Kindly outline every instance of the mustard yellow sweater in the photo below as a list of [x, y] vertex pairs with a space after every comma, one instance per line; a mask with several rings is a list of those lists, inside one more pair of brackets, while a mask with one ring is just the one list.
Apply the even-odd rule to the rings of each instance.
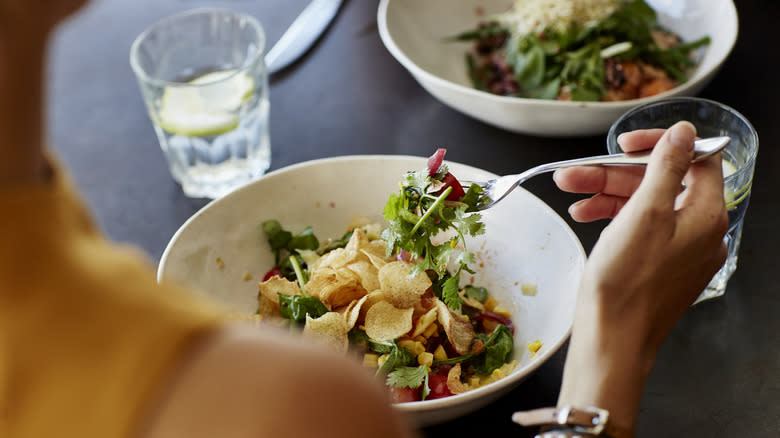
[[150, 265], [134, 250], [113, 245], [100, 236], [65, 178], [55, 171], [50, 183], [34, 187], [0, 188], [0, 382], [0, 438], [104, 438], [133, 436], [139, 419], [154, 400], [187, 347], [218, 328], [219, 320], [216, 310], [178, 289], [157, 285]]

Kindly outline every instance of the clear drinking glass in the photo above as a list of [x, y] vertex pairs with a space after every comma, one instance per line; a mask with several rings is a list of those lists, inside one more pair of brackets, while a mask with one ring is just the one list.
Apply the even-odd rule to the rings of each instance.
[[700, 137], [727, 136], [731, 137], [731, 141], [723, 153], [724, 192], [729, 218], [729, 229], [724, 239], [728, 246], [728, 256], [726, 262], [716, 274], [696, 302], [721, 296], [725, 293], [727, 282], [736, 269], [744, 218], [750, 198], [755, 162], [758, 150], [758, 135], [749, 121], [742, 115], [730, 107], [707, 99], [688, 97], [666, 99], [639, 106], [621, 116], [610, 128], [607, 138], [607, 148], [610, 153], [622, 152], [617, 142], [617, 138], [621, 133], [638, 129], [659, 128], [667, 128], [681, 120], [687, 120], [694, 124]]
[[264, 61], [265, 35], [259, 22], [251, 16], [222, 9], [196, 9], [161, 20], [143, 32], [132, 44], [130, 60], [161, 147], [167, 159], [173, 178], [180, 183], [186, 196], [216, 198], [262, 175], [270, 166], [270, 157], [268, 80]]

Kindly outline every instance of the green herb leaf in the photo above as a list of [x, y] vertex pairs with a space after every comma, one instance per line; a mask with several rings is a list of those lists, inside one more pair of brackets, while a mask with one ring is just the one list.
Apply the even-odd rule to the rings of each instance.
[[292, 233], [284, 230], [283, 229], [278, 221], [274, 220], [269, 220], [262, 223], [262, 229], [267, 234], [269, 246], [270, 245], [275, 257], [275, 264], [278, 265], [281, 257], [279, 250], [286, 249], [288, 244], [292, 237]]
[[428, 368], [424, 365], [416, 367], [410, 367], [406, 366], [398, 367], [387, 375], [386, 384], [389, 386], [400, 388], [416, 388], [423, 384], [428, 373]]
[[398, 347], [395, 343], [386, 360], [378, 370], [376, 374], [388, 374], [397, 368], [409, 365], [414, 361], [415, 357], [410, 351], [402, 347]]
[[381, 354], [391, 353], [396, 346], [395, 342], [389, 341], [376, 341], [367, 336], [364, 330], [354, 328], [348, 333], [349, 343], [353, 345], [361, 345], [371, 351]]
[[317, 254], [322, 255], [327, 253], [335, 249], [344, 247], [347, 245], [353, 234], [353, 231], [348, 231], [339, 239], [333, 239], [326, 241], [326, 243], [317, 249]]
[[459, 274], [449, 278], [443, 283], [442, 288], [442, 298], [445, 303], [450, 308], [454, 310], [460, 310], [463, 301], [458, 294], [458, 289], [460, 278]]
[[297, 322], [305, 322], [307, 314], [314, 318], [318, 318], [329, 311], [320, 300], [311, 296], [290, 296], [279, 293], [279, 305], [281, 313], [283, 317]]
[[319, 246], [319, 242], [315, 235], [314, 235], [312, 227], [308, 226], [300, 233], [292, 237], [289, 242], [287, 248], [290, 250], [299, 249], [316, 250]]

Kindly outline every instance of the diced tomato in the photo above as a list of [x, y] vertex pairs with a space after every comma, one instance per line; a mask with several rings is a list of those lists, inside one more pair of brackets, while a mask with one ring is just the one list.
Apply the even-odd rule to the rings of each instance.
[[268, 271], [264, 276], [262, 281], [266, 281], [275, 276], [283, 277], [281, 272], [280, 269], [275, 267]]
[[429, 383], [430, 393], [426, 399], [437, 399], [446, 397], [454, 395], [449, 389], [447, 385], [447, 376], [440, 374], [431, 372], [433, 373], [429, 373]]
[[448, 172], [442, 179], [442, 181], [445, 185], [445, 190], [447, 186], [448, 187], [452, 187], [452, 191], [450, 193], [447, 197], [447, 200], [454, 201], [458, 201], [465, 195], [465, 191], [460, 183], [455, 177], [455, 176]]
[[429, 171], [429, 175], [432, 176], [436, 174], [439, 170], [442, 164], [444, 156], [446, 152], [446, 148], [438, 148], [434, 154], [428, 159], [427, 166]]
[[391, 390], [391, 399], [393, 403], [402, 403], [407, 402], [420, 401], [421, 398], [420, 393], [420, 387], [416, 388], [412, 388], [404, 387], [403, 388], [393, 387]]

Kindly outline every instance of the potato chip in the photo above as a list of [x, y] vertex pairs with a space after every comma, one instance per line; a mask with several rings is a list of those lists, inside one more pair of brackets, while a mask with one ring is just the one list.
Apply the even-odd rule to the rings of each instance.
[[360, 229], [355, 229], [349, 241], [344, 249], [348, 252], [352, 253], [356, 253], [363, 254], [359, 252], [361, 249], [366, 247], [369, 245], [369, 241], [364, 231]]
[[484, 304], [479, 301], [473, 298], [466, 296], [464, 292], [463, 291], [459, 291], [459, 295], [466, 305], [479, 310], [484, 311], [485, 309]]
[[435, 299], [435, 305], [438, 310], [438, 320], [440, 324], [444, 329], [451, 344], [456, 352], [461, 355], [466, 354], [470, 352], [472, 342], [474, 338], [474, 331], [472, 325], [464, 316], [453, 313], [442, 301]]
[[345, 320], [348, 330], [351, 330], [355, 325], [359, 319], [361, 309], [367, 300], [369, 295], [365, 295], [360, 299], [352, 302], [344, 309], [342, 314]]
[[268, 299], [278, 307], [279, 302], [278, 297], [279, 293], [292, 296], [297, 295], [303, 295], [297, 283], [279, 276], [274, 276], [269, 279], [258, 284], [259, 293], [258, 298], [262, 296]]
[[416, 337], [420, 335], [426, 331], [437, 319], [438, 308], [434, 307], [429, 310], [429, 311], [422, 315], [417, 319], [416, 325], [413, 333], [412, 334], [412, 338]]
[[269, 298], [261, 294], [258, 294], [258, 315], [267, 316], [281, 316], [278, 301], [278, 295], [277, 298], [277, 303], [272, 302]]
[[364, 227], [373, 223], [371, 220], [364, 216], [360, 215], [355, 215], [352, 219], [348, 225], [346, 230], [351, 231], [360, 228]]
[[420, 302], [422, 296], [431, 285], [431, 281], [423, 271], [414, 276], [410, 276], [414, 265], [408, 262], [399, 261], [395, 261], [387, 264], [379, 270], [379, 281], [383, 292], [387, 300], [395, 306], [401, 308], [413, 307]]
[[386, 254], [387, 248], [386, 243], [381, 240], [370, 241], [365, 247], [361, 249], [366, 252], [374, 255], [386, 261], [387, 256]]
[[469, 390], [470, 388], [460, 380], [461, 374], [461, 364], [457, 364], [452, 367], [448, 373], [447, 380], [447, 386], [450, 391], [454, 394], [458, 394], [463, 393]]
[[379, 256], [373, 253], [372, 253], [365, 249], [361, 249], [361, 251], [369, 260], [372, 265], [378, 270], [385, 266], [387, 263], [383, 256]]
[[367, 335], [372, 339], [379, 341], [386, 341], [395, 339], [409, 332], [412, 328], [412, 320], [413, 308], [400, 309], [385, 301], [380, 301], [375, 304], [367, 311], [365, 321], [365, 327]]
[[311, 318], [307, 313], [305, 325], [303, 331], [303, 335], [317, 340], [332, 348], [338, 352], [342, 353], [347, 351], [349, 345], [347, 324], [341, 314], [334, 312], [328, 312], [318, 318]]
[[306, 288], [310, 295], [317, 297], [321, 301], [330, 309], [334, 309], [348, 304], [354, 300], [359, 299], [368, 293], [366, 289], [362, 287], [359, 276], [351, 270], [345, 269], [341, 269], [321, 268], [313, 272], [309, 282], [306, 284]]
[[360, 260], [346, 266], [346, 268], [357, 274], [360, 279], [360, 282], [364, 289], [369, 290], [375, 290], [380, 288], [380, 285], [378, 275], [378, 270], [370, 261]]

